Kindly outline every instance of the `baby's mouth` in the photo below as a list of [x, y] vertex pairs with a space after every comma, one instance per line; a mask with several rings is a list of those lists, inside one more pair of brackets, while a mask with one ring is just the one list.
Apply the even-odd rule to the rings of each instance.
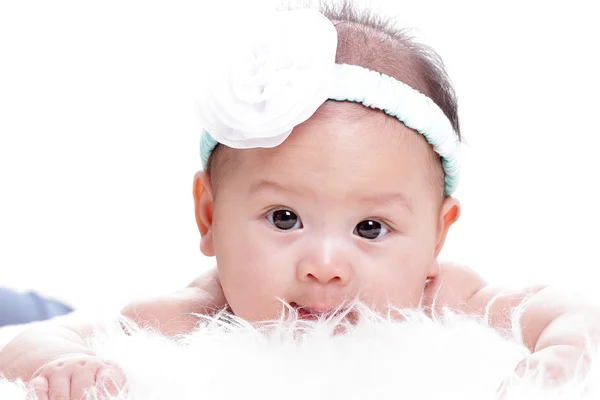
[[298, 305], [297, 303], [290, 303], [290, 306], [293, 307], [297, 314], [298, 319], [305, 320], [314, 321], [322, 318], [328, 313], [323, 311], [318, 311], [308, 307]]
[[288, 304], [297, 312], [298, 319], [303, 320], [313, 321], [325, 319], [329, 317], [333, 317], [337, 316], [341, 314], [347, 313], [347, 311], [343, 309], [337, 309], [319, 310], [306, 306], [302, 306], [296, 303], [292, 302]]

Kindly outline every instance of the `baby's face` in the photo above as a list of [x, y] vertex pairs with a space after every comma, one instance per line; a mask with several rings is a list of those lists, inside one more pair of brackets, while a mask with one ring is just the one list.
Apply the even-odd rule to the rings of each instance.
[[[379, 310], [385, 310], [388, 304], [401, 307], [418, 307], [426, 280], [437, 273], [435, 259], [444, 241], [446, 230], [458, 214], [458, 204], [451, 199], [442, 199], [443, 175], [430, 146], [424, 138], [381, 112], [365, 112], [361, 105], [345, 104], [326, 105], [308, 121], [297, 127], [282, 145], [271, 149], [231, 150], [236, 160], [235, 167], [222, 174], [212, 209], [212, 223], [203, 238], [203, 252], [216, 257], [224, 293], [234, 313], [250, 321], [276, 318], [283, 308], [280, 300], [319, 311], [326, 311], [356, 297]], [[366, 116], [348, 118], [354, 111]], [[206, 190], [204, 196], [214, 197]]]

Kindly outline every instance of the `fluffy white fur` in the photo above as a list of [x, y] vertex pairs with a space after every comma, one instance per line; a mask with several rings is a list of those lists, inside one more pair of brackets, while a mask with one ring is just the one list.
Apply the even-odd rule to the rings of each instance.
[[[416, 311], [407, 312], [404, 323], [379, 316], [358, 304], [354, 310], [361, 316], [355, 325], [344, 324], [343, 316], [312, 322], [301, 321], [291, 312], [281, 319], [257, 327], [224, 313], [213, 319], [203, 318], [199, 328], [192, 334], [169, 340], [153, 332], [132, 327], [128, 337], [117, 324], [93, 339], [92, 345], [99, 355], [112, 359], [122, 366], [128, 377], [129, 389], [117, 399], [138, 400], [163, 399], [175, 400], [194, 399], [286, 399], [290, 400], [345, 399], [442, 399], [481, 400], [497, 398], [499, 384], [513, 374], [514, 366], [529, 353], [518, 339], [507, 340], [478, 320], [448, 312], [433, 320]], [[600, 399], [600, 370], [593, 364], [586, 384], [575, 380], [560, 388], [545, 388], [540, 381], [532, 378], [514, 381], [505, 395], [505, 400]], [[0, 380], [0, 400], [25, 400], [26, 392], [22, 385]]]

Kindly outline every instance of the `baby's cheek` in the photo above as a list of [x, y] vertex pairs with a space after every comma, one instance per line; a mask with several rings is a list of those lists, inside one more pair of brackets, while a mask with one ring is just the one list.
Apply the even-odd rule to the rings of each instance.
[[275, 319], [282, 306], [277, 298], [285, 298], [285, 292], [286, 282], [289, 278], [288, 267], [283, 261], [278, 259], [277, 253], [270, 251], [255, 240], [239, 241], [238, 246], [227, 248], [219, 258], [218, 263], [223, 288], [226, 298], [235, 314], [247, 320]]
[[423, 279], [387, 279], [380, 282], [377, 286], [373, 286], [370, 291], [371, 297], [364, 300], [372, 303], [378, 311], [386, 312], [390, 306], [396, 308], [415, 308], [419, 305], [425, 284]]
[[380, 262], [377, 266], [363, 270], [360, 277], [361, 285], [365, 290], [363, 294], [365, 301], [370, 302], [379, 310], [387, 311], [389, 305], [400, 308], [413, 308], [419, 306], [427, 277], [428, 267], [434, 260], [408, 250], [404, 252], [399, 252]]

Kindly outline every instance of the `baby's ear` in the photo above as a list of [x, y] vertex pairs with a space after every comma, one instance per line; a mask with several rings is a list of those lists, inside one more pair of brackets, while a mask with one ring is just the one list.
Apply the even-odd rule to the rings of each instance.
[[446, 239], [447, 234], [451, 226], [459, 219], [460, 215], [460, 204], [458, 200], [449, 196], [445, 198], [441, 208], [440, 217], [438, 225], [438, 238], [435, 251], [435, 256], [437, 257], [442, 249]]
[[207, 256], [214, 256], [214, 250], [212, 229], [213, 211], [213, 196], [211, 183], [209, 175], [204, 171], [198, 171], [194, 177], [193, 192], [195, 207], [195, 216], [198, 228], [201, 234], [201, 239], [200, 248], [203, 254]]

